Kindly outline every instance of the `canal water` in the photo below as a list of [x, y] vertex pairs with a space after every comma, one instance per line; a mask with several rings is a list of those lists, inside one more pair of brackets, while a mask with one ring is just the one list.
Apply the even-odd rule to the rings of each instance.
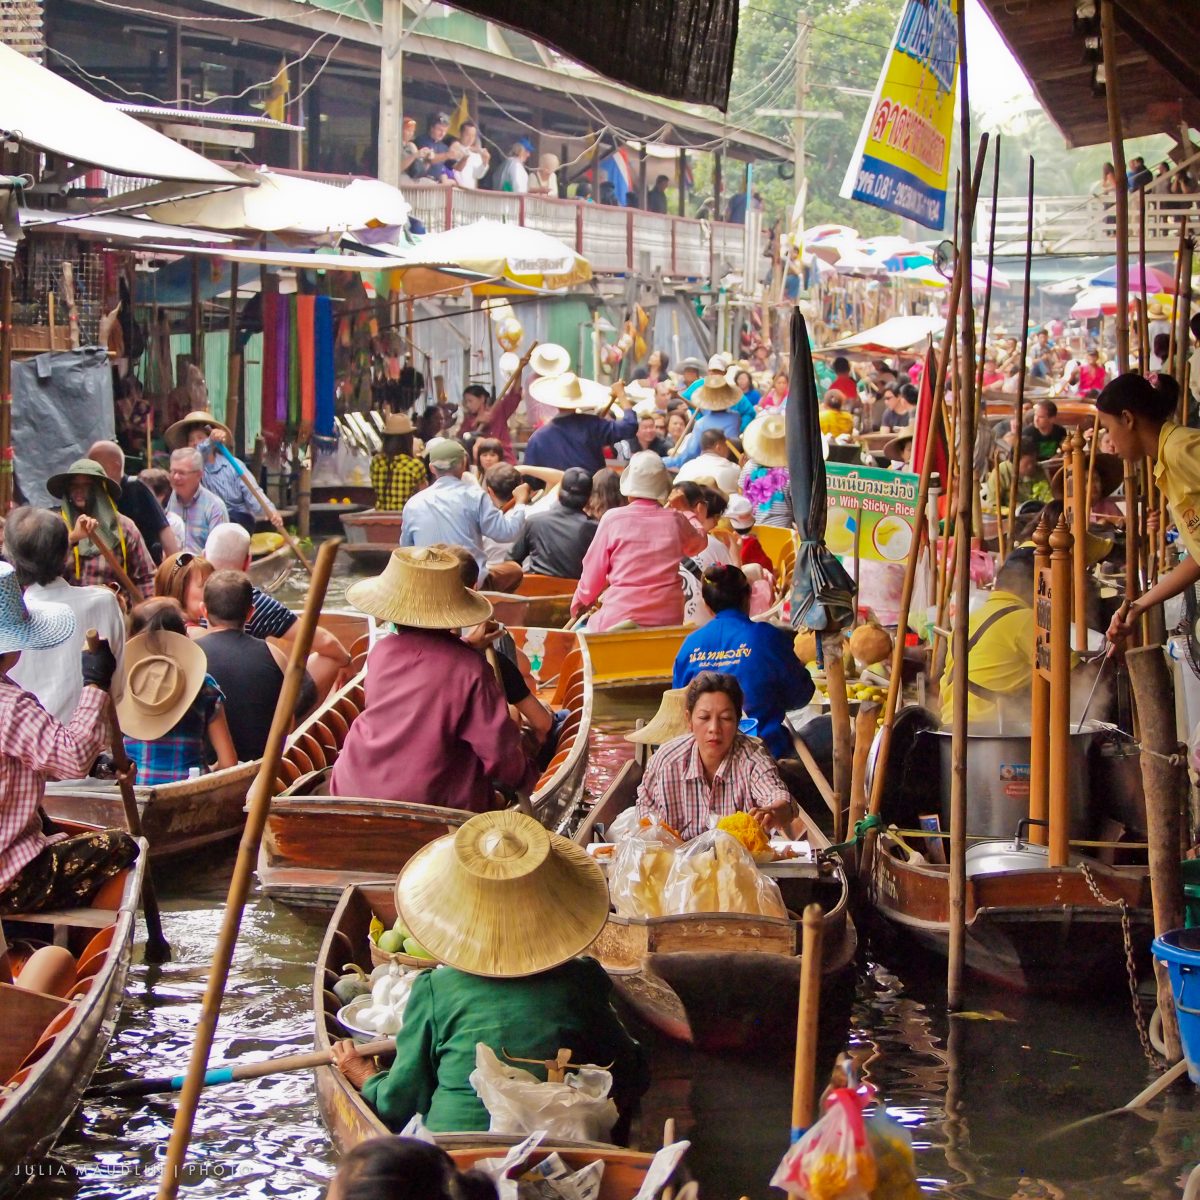
[[[1179, 1197], [1188, 1169], [1200, 1159], [1200, 1106], [1191, 1090], [1174, 1093], [1140, 1115], [1115, 1115], [1054, 1137], [1067, 1124], [1124, 1104], [1150, 1081], [1124, 988], [1068, 1002], [1031, 1000], [984, 988], [970, 990], [969, 1011], [951, 1020], [945, 1015], [944, 964], [869, 926], [860, 929], [861, 951], [848, 1046], [861, 1059], [883, 1106], [912, 1136], [923, 1191], [975, 1199], [1072, 1200]], [[655, 1078], [640, 1121], [643, 1145], [655, 1146], [668, 1115], [693, 1144], [688, 1163], [709, 1200], [767, 1199], [771, 1175], [787, 1145], [791, 1084], [791, 1035], [781, 1023], [777, 1049], [755, 1057], [703, 1055], [648, 1036]], [[319, 1198], [334, 1167], [308, 1072], [212, 1088], [203, 1095], [191, 1148], [192, 1173], [186, 1196]], [[233, 859], [233, 850], [160, 870], [157, 883], [174, 960], [161, 969], [142, 965], [139, 944], [119, 1025], [100, 1078], [182, 1072], [186, 1065]], [[248, 904], [214, 1048], [213, 1064], [295, 1053], [311, 1048], [311, 976], [326, 917], [275, 904], [255, 893]], [[21, 1200], [153, 1197], [175, 1109], [169, 1096], [126, 1103], [87, 1102], [45, 1162], [33, 1165]], [[589, 788], [597, 794], [629, 752], [621, 735], [656, 706], [645, 691], [598, 694]]]

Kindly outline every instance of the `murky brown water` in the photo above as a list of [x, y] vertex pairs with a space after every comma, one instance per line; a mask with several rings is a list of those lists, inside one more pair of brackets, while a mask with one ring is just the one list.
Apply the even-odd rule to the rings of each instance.
[[[1071, 1003], [1027, 1000], [987, 989], [970, 993], [970, 1008], [1003, 1012], [1013, 1021], [946, 1020], [942, 963], [866, 929], [848, 1045], [872, 1055], [866, 1070], [890, 1113], [912, 1132], [923, 1189], [964, 1199], [1061, 1196], [1071, 1199], [1180, 1196], [1180, 1177], [1200, 1156], [1200, 1106], [1190, 1090], [1173, 1095], [1146, 1114], [1114, 1116], [1056, 1140], [1037, 1140], [1062, 1125], [1125, 1103], [1149, 1081], [1124, 990]], [[662, 1041], [651, 1045], [655, 1081], [643, 1107], [648, 1139], [667, 1115], [676, 1117], [680, 1135], [692, 1138], [691, 1168], [712, 1200], [768, 1197], [770, 1176], [787, 1144], [791, 1085], [790, 1037], [781, 1028], [779, 1053], [754, 1057], [701, 1055]], [[316, 1108], [311, 1076], [305, 1072], [210, 1089], [203, 1096], [191, 1152], [198, 1179], [183, 1194], [198, 1197], [274, 1197], [317, 1200], [331, 1171], [332, 1157]], [[158, 884], [175, 961], [161, 969], [135, 965], [122, 1018], [104, 1072], [160, 1075], [185, 1068], [232, 861], [231, 853], [160, 873]], [[294, 1053], [311, 1047], [310, 978], [324, 923], [320, 915], [299, 913], [253, 895], [246, 912], [212, 1061]], [[170, 1096], [121, 1105], [89, 1102], [68, 1128], [55, 1151], [23, 1189], [22, 1199], [153, 1197], [174, 1110]], [[600, 694], [589, 782], [597, 792], [629, 753], [619, 735], [656, 706], [652, 694]], [[1022, 1178], [1044, 1181], [1062, 1192], [1045, 1192]]]

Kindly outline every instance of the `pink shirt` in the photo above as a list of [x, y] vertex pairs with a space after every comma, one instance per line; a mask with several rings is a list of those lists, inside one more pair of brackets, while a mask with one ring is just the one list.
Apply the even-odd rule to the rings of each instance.
[[1107, 372], [1103, 365], [1094, 365], [1089, 363], [1083, 365], [1080, 370], [1078, 391], [1083, 394], [1092, 389], [1103, 390], [1107, 380]]
[[367, 656], [366, 706], [354, 722], [332, 772], [330, 794], [431, 804], [477, 812], [493, 808], [492, 784], [510, 787], [532, 786], [537, 775], [526, 759], [516, 725], [510, 718], [503, 691], [485, 657], [450, 632], [407, 628], [381, 638]]
[[603, 593], [602, 607], [588, 621], [588, 629], [599, 633], [627, 620], [642, 628], [680, 624], [684, 614], [684, 597], [679, 576], [679, 565], [684, 556], [699, 554], [707, 547], [707, 535], [693, 524], [685, 514], [645, 499], [633, 499], [627, 506], [606, 511], [599, 523], [592, 543], [583, 561], [581, 577], [571, 604], [575, 614], [590, 606]]
[[501, 442], [504, 460], [513, 465], [517, 461], [514, 453], [508, 423], [519, 405], [522, 397], [522, 391], [519, 382], [480, 419], [473, 414], [464, 413], [459, 429], [459, 434], [474, 433], [481, 437], [495, 437]]

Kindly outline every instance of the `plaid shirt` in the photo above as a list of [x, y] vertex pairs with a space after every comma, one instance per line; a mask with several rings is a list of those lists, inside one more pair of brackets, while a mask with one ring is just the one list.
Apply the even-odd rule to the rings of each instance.
[[193, 766], [203, 773], [207, 772], [206, 737], [208, 724], [223, 704], [224, 696], [214, 679], [207, 673], [200, 691], [190, 707], [168, 733], [151, 743], [125, 737], [125, 748], [129, 757], [137, 766], [136, 782], [143, 786], [154, 786], [185, 780]]
[[[117, 514], [123, 538], [110, 547], [132, 581], [146, 599], [153, 597], [155, 566], [139, 530], [131, 519], [122, 514]], [[99, 552], [89, 557], [77, 556], [73, 552], [68, 555], [67, 579], [69, 583], [85, 586], [105, 586], [119, 583], [107, 562]]]
[[656, 816], [687, 840], [710, 829], [710, 819], [773, 805], [781, 801], [791, 804], [791, 796], [779, 775], [774, 761], [761, 742], [739, 733], [735, 735], [733, 746], [718, 768], [711, 785], [707, 782], [694, 737], [689, 732], [666, 743], [651, 758], [638, 792], [637, 807], [639, 816]]
[[167, 512], [176, 514], [184, 522], [185, 536], [183, 549], [202, 555], [208, 535], [216, 525], [228, 522], [229, 518], [225, 503], [201, 485], [191, 502], [185, 505], [181, 503], [177, 495], [173, 492], [168, 503]]
[[371, 458], [370, 469], [371, 484], [375, 492], [375, 507], [377, 511], [401, 512], [408, 499], [428, 483], [428, 475], [424, 464], [416, 458], [402, 454], [390, 459], [381, 454], [376, 454]]
[[46, 780], [84, 777], [107, 740], [107, 722], [100, 718], [108, 694], [96, 687], [84, 687], [78, 705], [68, 725], [61, 724], [46, 712], [34, 696], [6, 678], [0, 678], [0, 888], [5, 887], [49, 844], [65, 835], [46, 836], [42, 831], [39, 809]]

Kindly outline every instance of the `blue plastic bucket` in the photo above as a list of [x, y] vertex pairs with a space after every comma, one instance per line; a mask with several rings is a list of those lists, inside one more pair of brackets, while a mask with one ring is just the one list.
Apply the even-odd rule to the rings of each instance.
[[1200, 929], [1185, 929], [1169, 931], [1153, 941], [1152, 952], [1155, 958], [1165, 963], [1168, 967], [1184, 1056], [1187, 1062], [1189, 1078], [1200, 1086]]

